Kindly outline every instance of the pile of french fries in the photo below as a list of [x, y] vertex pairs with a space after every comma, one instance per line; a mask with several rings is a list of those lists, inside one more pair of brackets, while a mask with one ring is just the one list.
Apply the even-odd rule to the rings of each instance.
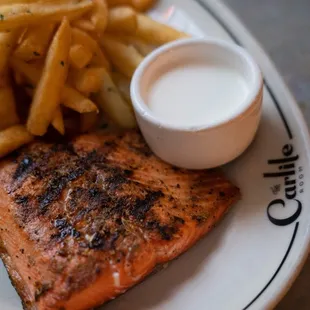
[[[35, 136], [43, 136], [53, 128], [63, 136], [70, 129], [77, 133], [91, 131], [101, 126], [104, 120], [109, 119], [122, 128], [134, 128], [136, 123], [131, 104], [129, 88], [131, 78], [135, 70], [146, 55], [162, 44], [187, 36], [186, 34], [152, 20], [142, 13], [153, 5], [155, 0], [2, 0], [0, 4], [0, 158], [23, 145], [32, 141]], [[18, 112], [23, 100], [18, 100], [17, 92], [29, 97], [29, 107], [22, 107], [26, 114], [24, 118]]]

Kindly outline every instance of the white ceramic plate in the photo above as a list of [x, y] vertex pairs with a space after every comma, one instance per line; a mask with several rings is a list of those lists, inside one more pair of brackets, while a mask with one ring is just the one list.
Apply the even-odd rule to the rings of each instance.
[[[265, 77], [265, 92], [262, 122], [255, 142], [243, 156], [225, 168], [230, 176], [241, 188], [243, 195], [242, 201], [236, 205], [219, 226], [193, 248], [174, 262], [166, 269], [148, 279], [119, 298], [103, 307], [106, 310], [204, 310], [241, 310], [272, 309], [288, 289], [298, 274], [307, 256], [309, 244], [310, 210], [308, 206], [310, 199], [309, 166], [309, 143], [308, 130], [297, 106], [276, 70], [261, 48], [229, 10], [217, 0], [162, 0], [156, 9], [150, 13], [153, 17], [196, 35], [213, 36], [235, 42], [247, 48], [260, 65]], [[21, 303], [9, 281], [5, 269], [0, 266], [0, 310], [14, 310], [21, 309]]]

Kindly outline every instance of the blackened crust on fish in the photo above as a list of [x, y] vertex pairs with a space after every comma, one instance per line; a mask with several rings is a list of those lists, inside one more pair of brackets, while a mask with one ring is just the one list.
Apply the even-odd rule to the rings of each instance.
[[138, 219], [138, 220], [142, 220], [145, 218], [146, 214], [152, 207], [155, 201], [156, 201], [160, 198], [165, 196], [164, 195], [161, 191], [158, 191], [154, 192], [148, 192], [144, 199], [136, 198], [135, 204], [131, 211], [131, 215]]
[[83, 175], [86, 170], [90, 168], [90, 162], [86, 159], [82, 158], [82, 159], [77, 161], [77, 163], [73, 163], [74, 167], [66, 173], [62, 174], [57, 171], [54, 172], [52, 177], [50, 181], [46, 187], [44, 192], [38, 197], [39, 206], [41, 211], [44, 213], [51, 203], [58, 199], [63, 190], [68, 184], [70, 182], [75, 180]]
[[31, 176], [33, 176], [37, 179], [43, 179], [52, 172], [49, 170], [52, 168], [47, 165], [50, 162], [51, 158], [55, 158], [56, 154], [67, 157], [69, 161], [71, 157], [75, 157], [75, 153], [72, 145], [62, 144], [57, 144], [51, 145], [48, 149], [45, 144], [37, 142], [32, 144], [32, 147], [19, 150], [19, 152], [15, 152], [9, 157], [12, 161], [17, 163], [17, 165], [12, 178], [14, 181], [11, 185], [10, 192], [13, 192], [21, 186], [25, 180]]
[[[163, 191], [157, 189], [152, 191], [130, 179], [134, 174], [134, 169], [126, 169], [107, 162], [106, 158], [103, 153], [92, 150], [88, 152], [77, 152], [72, 144], [68, 147], [58, 144], [49, 145], [35, 144], [31, 147], [25, 148], [18, 157], [13, 159], [17, 165], [9, 192], [14, 200], [20, 207], [17, 215], [23, 223], [30, 223], [35, 217], [52, 223], [53, 232], [50, 237], [51, 244], [62, 242], [67, 238], [73, 237], [78, 240], [80, 248], [108, 250], [113, 248], [120, 232], [125, 231], [123, 218], [130, 218], [130, 221], [143, 221], [147, 214], [158, 200], [164, 197]], [[70, 189], [66, 203], [66, 212], [61, 211], [63, 218], [52, 219], [55, 213], [50, 210], [69, 187]], [[40, 183], [39, 191], [32, 195], [21, 195], [20, 187], [30, 179], [32, 179], [32, 184]], [[168, 240], [175, 230], [162, 227], [158, 224], [156, 228], [163, 240]], [[118, 195], [114, 192], [125, 186], [136, 189], [136, 193], [129, 190], [128, 194]], [[102, 145], [110, 152], [116, 148], [116, 141], [107, 141]], [[84, 225], [82, 231], [77, 227], [80, 222], [88, 222], [89, 217], [93, 217], [92, 225]], [[112, 227], [107, 227], [106, 221], [112, 218], [116, 221]], [[148, 147], [144, 144], [134, 147], [142, 149]], [[82, 181], [83, 185], [79, 186]]]
[[74, 149], [74, 147], [72, 143], [56, 143], [51, 147], [51, 151], [56, 153], [61, 152], [67, 152], [69, 154], [73, 155], [77, 155]]
[[[69, 145], [59, 144], [48, 144], [37, 142], [23, 148], [7, 160], [10, 169], [5, 178], [0, 174], [2, 185], [12, 203], [9, 207], [10, 213], [26, 238], [35, 244], [36, 253], [41, 253], [47, 269], [53, 272], [53, 281], [38, 279], [31, 275], [31, 282], [43, 283], [36, 291], [36, 298], [39, 303], [60, 286], [58, 300], [68, 300], [75, 293], [87, 287], [99, 277], [109, 271], [107, 266], [114, 264], [124, 265], [125, 261], [139, 257], [141, 251], [146, 244], [150, 249], [161, 248], [168, 249], [181, 240], [185, 230], [189, 227], [200, 231], [206, 221], [211, 218], [221, 205], [226, 208], [239, 198], [239, 190], [228, 182], [219, 171], [188, 171], [171, 167], [160, 161], [152, 154], [140, 135], [135, 132], [129, 132], [122, 135], [105, 134], [80, 137]], [[28, 262], [31, 268], [36, 269], [38, 265], [34, 266]]]
[[61, 219], [56, 219], [54, 222], [54, 226], [58, 231], [59, 232], [53, 235], [52, 234], [52, 238], [56, 239], [59, 241], [63, 240], [67, 237], [70, 236], [75, 238], [79, 238], [80, 237], [80, 233], [71, 225], [68, 223], [66, 219], [59, 218]]
[[26, 155], [22, 160], [20, 160], [19, 164], [13, 176], [13, 179], [17, 179], [23, 176], [31, 167], [33, 163], [33, 161], [31, 157]]
[[[122, 219], [139, 222], [146, 229], [148, 224], [144, 220], [149, 213], [148, 223], [152, 216], [150, 212], [154, 205], [166, 196], [159, 188], [152, 190], [134, 180], [135, 171], [140, 167], [121, 167], [117, 163], [108, 161], [106, 156], [116, 151], [119, 142], [124, 140], [124, 136], [118, 136], [117, 139], [103, 141], [102, 148], [98, 150], [82, 151], [76, 149], [73, 143], [64, 145], [60, 144], [45, 145], [41, 143], [36, 143], [23, 149], [17, 158], [12, 159], [17, 162], [10, 189], [14, 188], [14, 191], [8, 191], [16, 203], [21, 206], [18, 215], [22, 222], [29, 222], [34, 217], [40, 217], [50, 222], [54, 215], [50, 210], [65, 192], [70, 188], [65, 204], [66, 212], [62, 209], [60, 213], [65, 215], [62, 220], [67, 225], [52, 227], [54, 230], [50, 240], [54, 242], [61, 242], [70, 236], [79, 239], [82, 248], [101, 249], [107, 249], [113, 246], [115, 242], [110, 241], [110, 236], [125, 230]], [[183, 218], [176, 224], [175, 217], [171, 217], [167, 225], [162, 225], [158, 219], [154, 216], [152, 226], [163, 240], [169, 240], [178, 231], [178, 227], [184, 224]], [[139, 134], [132, 142], [126, 141], [128, 149], [148, 157], [153, 155]], [[31, 196], [20, 194], [20, 190], [16, 188], [16, 183], [20, 187], [30, 178], [34, 179], [31, 184], [40, 183], [40, 190]], [[77, 227], [80, 222], [87, 223], [92, 217], [92, 225], [84, 225], [82, 231]], [[199, 187], [202, 179], [193, 179], [193, 187]], [[115, 221], [112, 227], [107, 227], [106, 221], [112, 217]], [[183, 174], [185, 170], [170, 167], [176, 173]], [[204, 217], [193, 215], [193, 219], [200, 223]], [[122, 195], [116, 194], [120, 189], [128, 187], [128, 192], [124, 191]], [[178, 191], [181, 186], [176, 182], [175, 186]], [[54, 223], [61, 220], [55, 218]], [[223, 191], [219, 195], [223, 197]], [[170, 200], [174, 198], [169, 195]]]
[[134, 146], [130, 148], [132, 149], [131, 150], [135, 151], [137, 154], [141, 154], [146, 157], [151, 157], [153, 155], [150, 149], [146, 146], [139, 147], [135, 146]]
[[29, 201], [29, 197], [27, 196], [16, 195], [14, 200], [16, 201], [14, 202], [20, 205], [25, 207], [25, 205], [26, 207]]
[[129, 145], [129, 148], [136, 153], [143, 156], [148, 158], [149, 157], [153, 156], [153, 154], [152, 152], [145, 142], [142, 136], [143, 135], [139, 135], [139, 137], [137, 137], [137, 139], [136, 143], [132, 144]]

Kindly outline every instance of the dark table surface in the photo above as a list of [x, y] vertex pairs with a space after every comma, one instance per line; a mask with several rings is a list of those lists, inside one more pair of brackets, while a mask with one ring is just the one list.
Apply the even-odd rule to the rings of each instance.
[[[310, 0], [223, 0], [239, 17], [260, 43], [273, 61], [296, 99], [306, 119], [308, 126], [310, 126]], [[286, 296], [276, 308], [276, 310], [310, 310], [310, 257], [307, 262], [300, 275]]]

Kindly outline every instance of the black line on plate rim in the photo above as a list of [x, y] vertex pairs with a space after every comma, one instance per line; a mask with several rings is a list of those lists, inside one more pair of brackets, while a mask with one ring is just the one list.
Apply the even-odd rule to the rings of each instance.
[[[247, 310], [265, 291], [277, 276], [285, 262], [291, 250], [295, 240], [299, 226], [299, 221], [295, 225], [294, 231], [290, 242], [287, 250], [280, 264], [275, 272], [269, 281], [265, 286], [248, 305], [241, 310]], [[206, 3], [201, 0], [195, 0], [198, 4], [210, 14], [222, 27], [227, 33], [238, 45], [243, 46], [239, 40], [235, 35], [230, 29], [220, 18]], [[267, 81], [264, 78], [264, 83], [270, 95], [283, 122], [285, 128], [288, 135], [289, 139], [293, 139], [293, 135], [285, 116], [275, 95]]]
[[293, 135], [282, 109], [281, 108], [279, 103], [269, 84], [267, 83], [265, 79], [264, 78], [264, 83], [278, 111], [283, 122], [287, 133], [290, 140], [294, 139], [293, 138]]
[[[201, 0], [195, 0], [198, 4], [210, 14], [221, 26], [227, 33], [235, 42], [237, 44], [241, 46], [243, 46], [239, 40], [236, 36], [231, 30], [210, 7], [206, 3]], [[272, 99], [281, 118], [289, 138], [291, 140], [293, 139], [293, 135], [287, 120], [274, 93], [271, 88], [267, 81], [264, 78], [264, 83]]]
[[281, 269], [285, 262], [290, 252], [294, 242], [295, 238], [296, 237], [299, 225], [299, 222], [296, 222], [294, 230], [293, 235], [290, 242], [287, 250], [279, 266], [276, 271], [272, 277], [266, 285], [254, 299], [245, 307], [241, 310], [247, 310], [264, 292], [272, 282], [275, 278]]

